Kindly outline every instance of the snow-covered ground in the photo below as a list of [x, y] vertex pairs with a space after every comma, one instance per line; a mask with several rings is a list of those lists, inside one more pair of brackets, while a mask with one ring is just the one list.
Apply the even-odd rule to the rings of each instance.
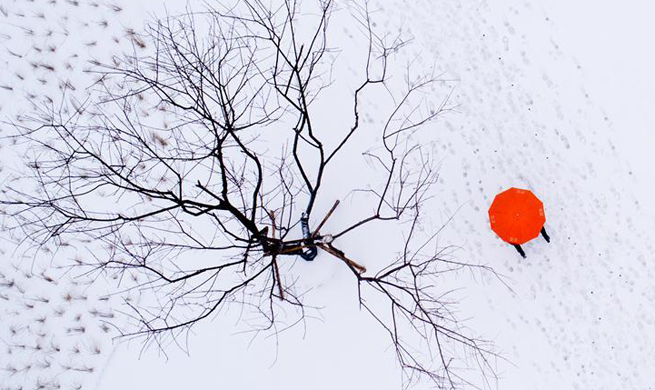
[[[503, 278], [504, 284], [489, 275], [461, 275], [452, 283], [461, 286], [459, 314], [472, 331], [495, 344], [502, 357], [489, 387], [503, 389], [650, 389], [655, 381], [655, 315], [652, 310], [655, 294], [652, 235], [655, 188], [651, 181], [655, 88], [655, 54], [649, 43], [655, 29], [649, 18], [655, 10], [655, 4], [637, 0], [623, 2], [498, 0], [494, 1], [393, 1], [378, 1], [380, 28], [403, 29], [415, 39], [411, 49], [424, 66], [435, 64], [456, 85], [451, 100], [458, 108], [433, 124], [432, 137], [440, 149], [441, 173], [432, 207], [435, 227], [453, 216], [439, 242], [460, 247], [452, 254], [460, 259], [492, 266]], [[316, 284], [311, 302], [323, 307], [322, 317], [277, 338], [250, 338], [231, 316], [201, 325], [190, 340], [190, 356], [172, 347], [166, 360], [151, 349], [142, 354], [139, 342], [112, 344], [113, 331], [102, 328], [113, 301], [103, 300], [103, 286], [86, 287], [84, 279], [67, 280], [63, 270], [36, 266], [5, 245], [0, 266], [0, 362], [0, 389], [38, 388], [38, 384], [59, 382], [63, 388], [116, 389], [398, 389], [399, 372], [385, 336], [357, 306], [346, 271], [322, 258], [303, 269]], [[111, 54], [131, 49], [129, 29], [139, 30], [150, 13], [162, 14], [164, 2], [5, 0], [0, 5], [0, 114], [4, 118], [30, 112], [25, 94], [55, 98], [60, 84], [68, 81], [82, 89], [93, 77], [83, 72], [87, 59], [108, 59]], [[499, 240], [488, 227], [487, 210], [495, 193], [511, 186], [530, 188], [544, 201], [551, 244], [538, 240], [523, 246], [529, 258], [521, 260], [513, 249]], [[11, 145], [3, 144], [4, 173], [12, 168]], [[60, 254], [75, 257], [69, 248]], [[42, 272], [59, 282], [49, 282]]]

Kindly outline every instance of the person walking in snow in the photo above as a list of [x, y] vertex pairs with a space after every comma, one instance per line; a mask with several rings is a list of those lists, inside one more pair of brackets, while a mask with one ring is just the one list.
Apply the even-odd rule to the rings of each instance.
[[489, 209], [489, 218], [492, 230], [504, 241], [512, 245], [523, 258], [527, 257], [521, 245], [535, 238], [540, 234], [549, 243], [551, 238], [547, 233], [544, 226], [546, 221], [543, 204], [530, 190], [516, 188], [512, 188], [497, 194]]

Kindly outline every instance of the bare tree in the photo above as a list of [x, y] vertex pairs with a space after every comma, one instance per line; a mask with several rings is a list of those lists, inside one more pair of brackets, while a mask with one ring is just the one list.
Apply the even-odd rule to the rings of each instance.
[[[397, 36], [376, 34], [367, 3], [348, 3], [349, 14], [361, 35], [362, 55], [345, 59], [360, 62], [359, 82], [351, 88], [350, 109], [337, 115], [350, 117], [347, 128], [334, 128], [322, 97], [335, 80], [332, 75], [339, 52], [328, 44], [330, 17], [338, 11], [331, 0], [318, 0], [309, 5], [287, 0], [275, 9], [258, 0], [249, 0], [230, 7], [219, 7], [160, 19], [142, 36], [132, 32], [135, 52], [108, 64], [95, 63], [98, 79], [90, 98], [85, 103], [64, 97], [59, 105], [49, 104], [17, 125], [16, 140], [30, 145], [29, 164], [34, 192], [5, 187], [3, 197], [18, 228], [36, 245], [82, 240], [93, 249], [93, 261], [77, 260], [104, 272], [134, 276], [134, 288], [156, 292], [161, 298], [154, 308], [128, 302], [140, 327], [126, 336], [143, 336], [161, 346], [232, 303], [252, 307], [262, 321], [257, 328], [279, 331], [280, 312], [292, 309], [302, 321], [307, 306], [291, 274], [293, 257], [311, 261], [320, 253], [344, 262], [358, 287], [358, 301], [388, 333], [408, 383], [425, 377], [441, 388], [453, 388], [467, 381], [463, 371], [473, 363], [484, 373], [491, 372], [492, 351], [460, 326], [438, 281], [447, 272], [476, 267], [450, 259], [435, 243], [439, 231], [426, 231], [422, 207], [437, 181], [436, 163], [431, 151], [422, 144], [418, 132], [448, 109], [447, 97], [434, 102], [429, 95], [440, 83], [439, 75], [391, 65], [396, 55], [408, 42]], [[375, 256], [384, 266], [367, 272], [365, 259], [351, 259], [338, 241], [358, 232], [371, 235], [386, 225], [404, 233], [397, 251]], [[345, 210], [330, 194], [348, 174], [348, 159], [355, 155], [367, 160], [374, 169], [371, 181], [350, 189], [350, 193], [367, 197], [367, 209]], [[340, 226], [330, 216], [347, 211], [355, 219]], [[372, 105], [383, 100], [391, 102], [383, 119]], [[365, 115], [374, 115], [383, 122], [363, 123]], [[395, 79], [390, 76], [395, 68], [405, 72]]]

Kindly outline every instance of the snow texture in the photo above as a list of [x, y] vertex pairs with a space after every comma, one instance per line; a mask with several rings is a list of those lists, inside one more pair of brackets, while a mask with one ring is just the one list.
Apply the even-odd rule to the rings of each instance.
[[[463, 274], [451, 282], [457, 291], [459, 314], [469, 329], [494, 343], [504, 359], [497, 360], [496, 377], [480, 383], [482, 387], [505, 389], [648, 389], [653, 387], [655, 302], [652, 228], [653, 224], [652, 145], [654, 58], [647, 38], [655, 32], [647, 16], [655, 10], [650, 3], [632, 0], [625, 5], [514, 0], [486, 1], [393, 1], [374, 3], [380, 28], [414, 37], [412, 49], [416, 66], [434, 66], [441, 72], [453, 109], [429, 130], [441, 161], [440, 181], [431, 206], [434, 228], [448, 222], [439, 240], [455, 258], [492, 266], [503, 279], [487, 274]], [[59, 266], [86, 252], [81, 248], [51, 248], [48, 255], [12, 251], [11, 237], [3, 233], [0, 274], [0, 389], [374, 389], [396, 389], [400, 387], [399, 371], [385, 334], [355, 305], [353, 285], [340, 265], [323, 255], [310, 264], [295, 263], [307, 277], [302, 283], [313, 286], [311, 303], [324, 307], [319, 318], [278, 337], [252, 339], [233, 313], [199, 326], [190, 340], [190, 356], [173, 347], [165, 358], [135, 342], [115, 345], [107, 321], [121, 302], [107, 295], [112, 283], [89, 284], [91, 279]], [[165, 2], [110, 2], [82, 0], [4, 0], [0, 6], [0, 116], [14, 120], [31, 111], [29, 99], [58, 99], [66, 83], [81, 97], [95, 75], [85, 72], [91, 60], [106, 61], [123, 51], [138, 50], [137, 33], [152, 14], [163, 15]], [[487, 210], [495, 194], [511, 186], [531, 189], [544, 202], [551, 244], [538, 240], [524, 245], [525, 260], [489, 230]], [[14, 154], [23, 149], [6, 143], [2, 143], [2, 176], [19, 168]], [[366, 247], [356, 255], [365, 265], [376, 262], [375, 249]], [[345, 25], [344, 35], [359, 33]], [[169, 9], [185, 5], [168, 1]]]

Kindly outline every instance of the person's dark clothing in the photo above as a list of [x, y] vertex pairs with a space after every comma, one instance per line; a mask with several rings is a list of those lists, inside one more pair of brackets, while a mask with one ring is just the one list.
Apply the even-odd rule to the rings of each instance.
[[542, 227], [541, 232], [541, 234], [548, 243], [550, 243], [550, 238], [545, 229], [545, 227]]
[[521, 246], [517, 244], [513, 244], [513, 245], [519, 253], [523, 258], [526, 258], [526, 255]]

